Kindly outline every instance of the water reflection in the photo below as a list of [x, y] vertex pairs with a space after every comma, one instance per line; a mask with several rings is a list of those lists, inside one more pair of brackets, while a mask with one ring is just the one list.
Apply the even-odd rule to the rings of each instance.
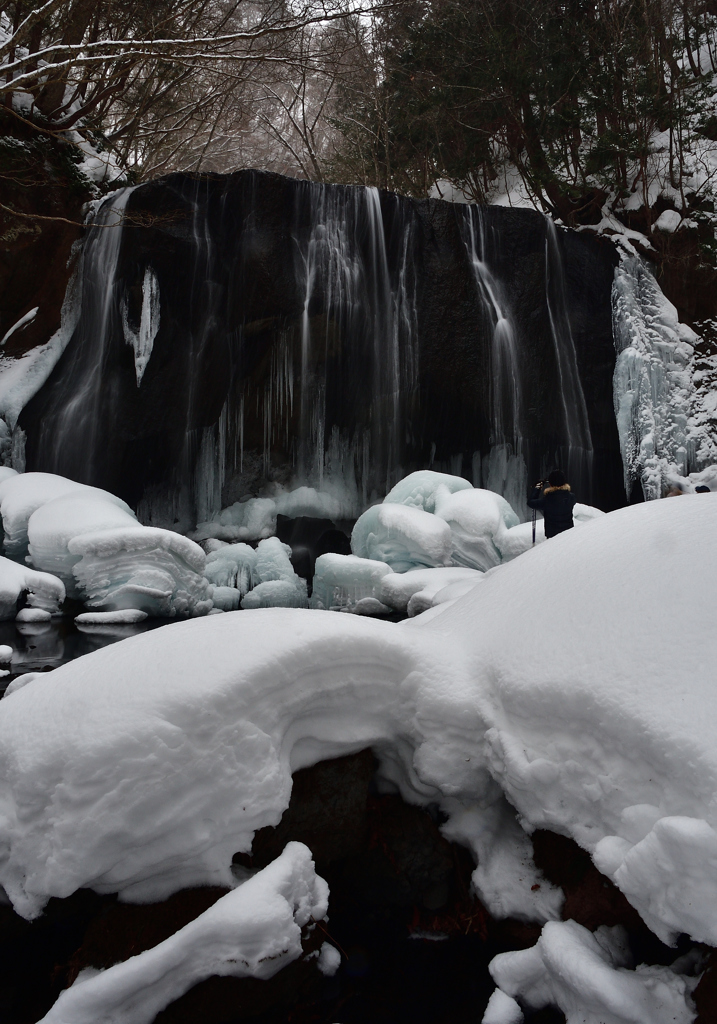
[[12, 646], [13, 650], [12, 662], [1, 667], [11, 670], [0, 679], [0, 693], [4, 692], [10, 681], [19, 675], [29, 672], [48, 671], [84, 655], [121, 640], [164, 625], [169, 619], [151, 619], [135, 624], [111, 624], [77, 626], [72, 618], [55, 618], [51, 622], [35, 623], [0, 622], [0, 644]]

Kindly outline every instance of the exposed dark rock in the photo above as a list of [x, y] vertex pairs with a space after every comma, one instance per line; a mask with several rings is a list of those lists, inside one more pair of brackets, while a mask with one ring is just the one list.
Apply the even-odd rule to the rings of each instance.
[[694, 1024], [717, 1024], [717, 949], [711, 953], [703, 976], [700, 980], [694, 993], [694, 998], [697, 1011], [697, 1016]]
[[2, 182], [2, 206], [0, 210], [0, 338], [27, 313], [39, 306], [35, 320], [10, 335], [4, 350], [9, 355], [17, 356], [47, 341], [59, 326], [61, 309], [72, 267], [72, 244], [82, 236], [82, 206], [93, 194], [91, 183], [78, 174], [76, 163], [78, 152], [71, 145], [58, 142], [22, 125], [8, 113], [0, 110], [0, 178]]

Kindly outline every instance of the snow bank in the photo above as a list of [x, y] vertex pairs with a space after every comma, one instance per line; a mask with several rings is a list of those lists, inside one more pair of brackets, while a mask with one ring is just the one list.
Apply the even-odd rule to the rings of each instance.
[[3, 571], [8, 581], [7, 601], [13, 603], [12, 592], [29, 588], [35, 596], [28, 603], [54, 612], [66, 595], [83, 600], [89, 609], [116, 612], [132, 609], [152, 615], [203, 615], [213, 606], [208, 584], [204, 576], [205, 553], [191, 540], [169, 531], [141, 526], [127, 504], [111, 493], [48, 473], [9, 474], [0, 481], [0, 506], [5, 536], [5, 551], [18, 562], [26, 558], [39, 571], [32, 576], [32, 585], [22, 582], [31, 579], [26, 568], [13, 575], [7, 566]]
[[391, 609], [379, 600], [379, 594], [382, 581], [391, 571], [390, 566], [383, 562], [351, 555], [328, 553], [318, 557], [316, 561], [311, 604], [312, 608], [338, 610], [353, 610], [358, 605], [368, 599], [375, 599], [378, 612], [387, 612]]
[[48, 573], [37, 571], [0, 556], [0, 620], [14, 619], [16, 615], [18, 602], [22, 595], [26, 595], [27, 605], [34, 609], [41, 609], [52, 614], [57, 613], [65, 598], [65, 588], [61, 581]]
[[[626, 935], [620, 925], [613, 928], [602, 926], [593, 933], [573, 921], [547, 923], [536, 945], [532, 948], [499, 954], [490, 964], [491, 974], [505, 996], [518, 998], [530, 1011], [557, 1005], [566, 1015], [567, 1022], [586, 1024], [692, 1024], [696, 1013], [689, 997], [698, 980], [678, 974], [668, 967], [640, 965], [636, 970], [625, 969], [630, 960]], [[489, 1024], [491, 1019], [486, 1011], [482, 1024]]]
[[447, 523], [430, 513], [415, 507], [398, 504], [385, 503], [370, 508], [359, 517], [352, 531], [351, 546], [353, 554], [363, 558], [369, 558], [387, 563], [395, 572], [402, 572], [417, 568], [445, 565], [450, 562], [451, 546], [451, 531]]
[[63, 992], [48, 1014], [42, 1018], [42, 1024], [150, 1024], [162, 1009], [209, 976], [256, 977], [265, 981], [302, 954], [301, 928], [326, 917], [329, 893], [327, 883], [316, 874], [309, 849], [301, 843], [291, 842], [277, 859], [162, 943], [104, 971], [84, 970], [72, 986]]
[[320, 611], [270, 610], [215, 615], [145, 633], [38, 676], [0, 702], [0, 881], [20, 913], [32, 918], [51, 895], [66, 896], [82, 885], [132, 899], [158, 899], [187, 884], [229, 883], [232, 853], [249, 850], [255, 829], [277, 823], [289, 800], [292, 770], [370, 746], [379, 756], [382, 786], [395, 785], [412, 803], [437, 802], [448, 816], [445, 830], [478, 852], [489, 834], [495, 857], [484, 857], [473, 878], [480, 895], [501, 911], [549, 921], [558, 914], [560, 893], [543, 885], [506, 797], [524, 828], [543, 827], [574, 838], [623, 891], [655, 932], [669, 943], [683, 930], [697, 940], [717, 945], [717, 744], [717, 698], [711, 669], [717, 662], [714, 610], [717, 598], [717, 494], [636, 505], [597, 519], [488, 572], [464, 597], [400, 624]]

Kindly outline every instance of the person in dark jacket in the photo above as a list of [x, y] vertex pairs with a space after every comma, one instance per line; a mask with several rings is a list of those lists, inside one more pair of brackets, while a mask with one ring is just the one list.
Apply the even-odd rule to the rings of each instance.
[[573, 507], [578, 502], [563, 474], [560, 470], [555, 470], [549, 475], [547, 487], [542, 481], [534, 487], [527, 501], [528, 506], [543, 513], [545, 533], [546, 538], [550, 538], [573, 527]]

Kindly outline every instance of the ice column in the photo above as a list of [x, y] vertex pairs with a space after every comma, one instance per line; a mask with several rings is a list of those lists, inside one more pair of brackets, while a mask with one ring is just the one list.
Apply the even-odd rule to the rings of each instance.
[[660, 498], [667, 482], [685, 476], [702, 461], [696, 453], [701, 438], [691, 417], [696, 390], [691, 371], [694, 344], [699, 338], [690, 328], [679, 322], [677, 310], [663, 294], [653, 275], [640, 257], [625, 255], [616, 269], [612, 295], [614, 335], [617, 352], [617, 360], [614, 375], [614, 403], [624, 469], [626, 494], [630, 496], [634, 482], [639, 479], [646, 499]]

